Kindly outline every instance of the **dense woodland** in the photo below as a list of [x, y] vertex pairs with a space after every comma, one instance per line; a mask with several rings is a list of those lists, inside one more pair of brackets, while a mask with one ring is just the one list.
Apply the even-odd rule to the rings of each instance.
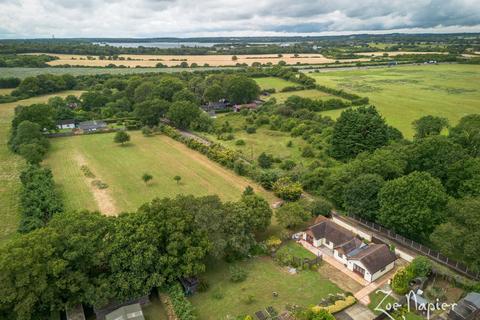
[[[199, 198], [181, 196], [174, 199], [156, 199], [142, 206], [134, 213], [125, 213], [116, 218], [108, 218], [95, 213], [65, 211], [54, 189], [51, 172], [39, 165], [50, 146], [43, 132], [55, 132], [55, 121], [63, 119], [100, 119], [121, 124], [132, 130], [143, 128], [147, 132], [162, 132], [242, 175], [251, 178], [287, 202], [276, 213], [277, 222], [288, 230], [295, 231], [315, 215], [327, 215], [332, 208], [376, 222], [409, 238], [432, 246], [449, 256], [464, 262], [476, 270], [480, 270], [480, 252], [478, 246], [480, 211], [480, 115], [467, 115], [452, 127], [445, 119], [431, 116], [422, 117], [413, 123], [416, 133], [413, 141], [404, 139], [400, 131], [388, 125], [367, 98], [317, 85], [313, 79], [293, 69], [275, 67], [271, 68], [252, 68], [236, 71], [117, 76], [105, 75], [75, 77], [67, 76], [41, 76], [23, 79], [12, 93], [12, 97], [26, 97], [68, 89], [87, 90], [79, 97], [53, 98], [46, 104], [16, 107], [9, 147], [30, 163], [21, 176], [21, 234], [0, 250], [0, 281], [4, 294], [0, 298], [0, 313], [21, 319], [32, 319], [80, 302], [97, 306], [113, 299], [125, 299], [148, 293], [154, 287], [167, 286], [179, 277], [195, 275], [205, 270], [205, 258], [240, 259], [263, 250], [255, 235], [269, 227], [272, 214], [269, 204], [248, 188], [238, 202], [223, 203], [215, 196]], [[249, 103], [262, 92], [252, 77], [276, 76], [293, 82], [300, 87], [328, 92], [337, 98], [314, 100], [293, 95], [282, 104], [272, 99], [257, 110], [244, 110], [239, 113], [246, 123], [244, 130], [250, 134], [263, 127], [288, 133], [305, 141], [302, 157], [310, 160], [308, 165], [264, 153], [252, 162], [239, 153], [216, 143], [208, 146], [181, 136], [174, 128], [213, 133], [226, 139], [234, 139], [229, 122], [219, 125], [198, 108], [201, 104], [226, 99], [233, 103]], [[345, 109], [336, 121], [318, 112], [332, 109]], [[305, 191], [316, 197], [313, 203], [300, 199]], [[172, 126], [161, 124], [160, 118], [166, 119]]]

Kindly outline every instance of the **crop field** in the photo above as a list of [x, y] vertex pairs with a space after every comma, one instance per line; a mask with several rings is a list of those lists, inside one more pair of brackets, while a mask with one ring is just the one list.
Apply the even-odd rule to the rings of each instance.
[[[27, 77], [40, 75], [41, 74], [53, 74], [55, 75], [70, 74], [74, 76], [85, 75], [108, 74], [131, 74], [154, 73], [171, 73], [189, 71], [187, 72], [210, 70], [218, 70], [218, 67], [179, 68], [114, 68], [92, 67], [70, 67], [64, 68], [60, 67], [50, 68], [34, 68], [13, 67], [9, 68], [1, 68], [1, 77], [17, 77], [22, 79]], [[221, 69], [236, 69], [236, 67], [224, 67]]]
[[27, 105], [46, 102], [50, 98], [54, 96], [60, 96], [64, 97], [71, 94], [78, 95], [82, 92], [76, 91], [69, 91], [61, 93], [32, 98], [11, 103], [0, 104], [0, 166], [1, 170], [0, 175], [0, 243], [13, 235], [16, 231], [18, 223], [18, 199], [20, 188], [19, 174], [26, 164], [21, 157], [10, 152], [7, 145], [11, 124], [14, 112], [14, 108], [18, 105]]
[[[219, 140], [215, 134], [205, 134], [209, 139], [222, 144], [229, 148], [237, 150], [243, 153], [246, 158], [254, 162], [262, 152], [275, 155], [278, 159], [290, 159], [299, 162], [306, 163], [307, 159], [301, 157], [302, 148], [308, 144], [299, 137], [291, 137], [290, 133], [273, 130], [269, 130], [267, 125], [257, 128], [256, 132], [252, 134], [248, 134], [243, 128], [245, 124], [245, 117], [232, 113], [217, 117], [216, 121], [220, 124], [228, 121], [234, 130], [233, 134], [235, 138], [227, 141]], [[246, 145], [236, 145], [236, 141], [242, 139]], [[287, 147], [288, 141], [292, 141], [292, 147]]]
[[[81, 209], [98, 210], [105, 214], [115, 215], [120, 212], [136, 210], [140, 205], [157, 197], [170, 197], [180, 194], [192, 194], [197, 196], [217, 194], [224, 200], [237, 200], [247, 185], [251, 185], [263, 196], [271, 202], [275, 200], [274, 196], [257, 186], [252, 182], [236, 175], [231, 171], [213, 162], [201, 154], [166, 136], [145, 137], [139, 132], [131, 132], [131, 142], [123, 147], [112, 142], [114, 134], [101, 134], [52, 139], [52, 149], [44, 164], [52, 168], [55, 180], [64, 199], [67, 209]], [[107, 189], [100, 189], [92, 185], [93, 180], [99, 180], [108, 185]], [[88, 179], [81, 169], [82, 165], [88, 167], [95, 177]], [[153, 180], [146, 185], [141, 178], [144, 173], [153, 175]], [[178, 174], [182, 180], [178, 183], [172, 178]]]
[[275, 97], [278, 103], [283, 103], [288, 97], [296, 95], [301, 97], [313, 99], [332, 98], [338, 98], [327, 93], [323, 92], [314, 89], [311, 89], [307, 90], [292, 91], [286, 92], [278, 92], [271, 95], [270, 97]]
[[[239, 283], [233, 283], [230, 279], [229, 264], [217, 261], [207, 268], [208, 272], [203, 276], [210, 285], [209, 289], [205, 292], [195, 294], [190, 299], [196, 310], [200, 319], [210, 320], [227, 319], [234, 319], [238, 316], [248, 314], [253, 315], [256, 311], [263, 310], [269, 306], [273, 306], [277, 312], [284, 311], [287, 304], [307, 306], [317, 304], [321, 299], [326, 297], [330, 294], [341, 293], [340, 288], [316, 271], [305, 270], [293, 275], [289, 274], [285, 267], [279, 267], [271, 258], [263, 257], [248, 260], [234, 263], [248, 272], [247, 280]], [[278, 292], [278, 297], [273, 296], [272, 292]]]
[[261, 78], [254, 78], [254, 79], [260, 87], [263, 90], [270, 89], [274, 89], [278, 92], [286, 87], [293, 86], [297, 86], [297, 84], [293, 82], [289, 81], [276, 77], [263, 77]]
[[[451, 125], [455, 125], [461, 117], [468, 114], [480, 113], [480, 65], [444, 64], [440, 65], [400, 66], [396, 67], [359, 70], [349, 70], [310, 74], [320, 84], [341, 89], [369, 97], [371, 104], [375, 105], [386, 119], [388, 123], [402, 131], [406, 138], [412, 138], [413, 134], [412, 121], [426, 115], [433, 115], [447, 118]], [[337, 118], [342, 110], [326, 111], [324, 114]]]
[[[233, 55], [119, 55], [123, 60], [100, 60], [98, 56], [89, 56], [89, 58], [85, 55], [59, 54], [49, 54], [47, 55], [58, 57], [58, 59], [47, 63], [52, 66], [67, 65], [78, 66], [103, 67], [112, 64], [119, 66], [122, 65], [128, 67], [155, 67], [157, 63], [161, 63], [170, 67], [178, 65], [183, 62], [187, 62], [190, 66], [193, 62], [201, 66], [207, 64], [210, 66], [235, 66], [237, 63], [251, 65], [255, 62], [278, 64], [279, 61], [285, 61], [288, 65], [303, 64], [320, 64], [333, 63], [337, 60], [328, 58], [320, 54], [299, 54], [297, 57], [292, 54], [284, 54], [280, 56], [276, 54], [248, 55], [236, 55], [237, 59], [232, 59]], [[364, 58], [359, 58], [355, 59], [346, 59], [338, 60], [341, 62], [353, 62], [367, 61], [370, 59]], [[42, 53], [34, 53], [34, 55], [38, 55]]]

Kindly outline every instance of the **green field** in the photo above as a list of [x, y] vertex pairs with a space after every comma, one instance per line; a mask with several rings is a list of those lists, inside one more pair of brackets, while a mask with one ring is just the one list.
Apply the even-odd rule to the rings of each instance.
[[8, 103], [0, 104], [0, 166], [1, 170], [0, 175], [0, 242], [12, 236], [16, 231], [19, 219], [18, 212], [18, 199], [20, 187], [19, 174], [25, 164], [22, 158], [10, 152], [7, 145], [11, 124], [14, 112], [14, 108], [18, 105], [28, 105], [36, 103], [43, 103], [53, 96], [60, 96], [64, 97], [71, 94], [80, 95], [79, 91], [70, 91], [57, 94], [42, 96], [19, 101], [12, 103]]
[[274, 89], [278, 92], [286, 87], [295, 86], [297, 86], [297, 84], [293, 82], [285, 80], [280, 78], [274, 77], [264, 77], [260, 78], [254, 78], [254, 79], [260, 87], [262, 90], [269, 89]]
[[[262, 257], [235, 263], [249, 273], [245, 281], [238, 283], [230, 282], [229, 264], [216, 261], [207, 267], [208, 272], [203, 276], [208, 282], [210, 287], [206, 292], [195, 294], [191, 299], [200, 319], [208, 320], [233, 319], [237, 316], [249, 314], [253, 316], [256, 311], [262, 310], [271, 305], [279, 312], [284, 311], [287, 304], [295, 304], [303, 306], [318, 304], [321, 299], [329, 295], [342, 292], [337, 286], [316, 271], [305, 270], [295, 275], [288, 274], [286, 267], [279, 267], [271, 258]], [[245, 300], [250, 295], [254, 298], [250, 303]], [[278, 297], [273, 297], [273, 292], [278, 292]]]
[[[246, 186], [251, 185], [270, 201], [275, 201], [273, 196], [244, 178], [237, 176], [231, 171], [213, 162], [201, 154], [166, 136], [145, 137], [138, 132], [131, 132], [131, 143], [124, 146], [116, 145], [113, 141], [113, 134], [101, 134], [52, 139], [52, 148], [44, 164], [52, 168], [55, 180], [63, 196], [67, 209], [80, 209], [99, 210], [105, 213], [104, 206], [113, 206], [112, 214], [135, 210], [142, 204], [156, 197], [170, 197], [180, 194], [206, 195], [217, 194], [224, 200], [237, 200]], [[102, 194], [88, 182], [80, 169], [82, 163], [86, 164], [98, 179], [109, 185]], [[155, 178], [147, 185], [142, 181], [141, 177], [147, 171]], [[172, 178], [176, 175], [182, 176], [182, 180], [178, 185]]]
[[42, 74], [53, 74], [55, 75], [70, 74], [74, 76], [83, 75], [108, 74], [130, 74], [153, 73], [171, 73], [189, 71], [187, 72], [199, 71], [223, 69], [236, 69], [236, 67], [209, 67], [187, 68], [125, 68], [83, 67], [62, 68], [60, 67], [36, 68], [10, 67], [12, 68], [0, 68], [1, 77], [13, 77], [24, 78], [32, 76], [36, 76]]
[[[222, 144], [229, 148], [237, 150], [243, 153], [246, 158], [254, 162], [262, 152], [272, 154], [276, 157], [282, 159], [290, 159], [299, 162], [304, 162], [307, 160], [301, 157], [302, 148], [309, 144], [299, 137], [291, 137], [289, 132], [283, 132], [275, 130], [269, 130], [268, 125], [257, 128], [256, 133], [252, 134], [248, 134], [243, 128], [245, 124], [245, 117], [239, 114], [232, 113], [217, 117], [216, 121], [219, 125], [227, 120], [234, 129], [233, 135], [236, 139], [226, 141], [218, 139], [215, 134], [205, 134], [209, 139]], [[238, 146], [235, 142], [240, 139], [244, 140], [246, 145]], [[287, 147], [288, 141], [292, 141], [293, 147]]]
[[282, 103], [289, 97], [294, 95], [299, 96], [305, 98], [315, 99], [330, 98], [337, 98], [327, 93], [322, 92], [318, 90], [312, 89], [309, 90], [303, 90], [287, 92], [278, 92], [271, 95], [271, 97], [275, 97], [277, 101], [277, 103]]
[[[372, 104], [376, 106], [386, 119], [388, 123], [401, 130], [407, 138], [411, 138], [413, 134], [412, 121], [429, 114], [448, 118], [451, 125], [455, 125], [462, 116], [474, 113], [480, 113], [480, 65], [445, 64], [445, 65], [400, 66], [391, 68], [382, 68], [355, 70], [349, 70], [310, 74], [320, 84], [337, 88], [369, 97]], [[326, 111], [324, 114], [337, 118], [342, 110]]]

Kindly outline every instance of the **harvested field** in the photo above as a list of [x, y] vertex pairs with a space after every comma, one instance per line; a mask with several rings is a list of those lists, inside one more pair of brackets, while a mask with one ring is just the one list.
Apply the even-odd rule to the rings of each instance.
[[[236, 55], [237, 59], [233, 60], [231, 55], [119, 55], [119, 59], [125, 60], [100, 60], [98, 56], [75, 55], [67, 54], [49, 54], [47, 55], [58, 57], [58, 59], [47, 63], [52, 66], [64, 65], [81, 66], [92, 66], [103, 67], [112, 64], [119, 66], [122, 65], [128, 67], [155, 67], [159, 62], [170, 67], [177, 66], [183, 62], [187, 62], [190, 65], [195, 62], [198, 66], [203, 66], [207, 64], [210, 66], [234, 66], [238, 63], [251, 65], [255, 62], [278, 64], [279, 61], [285, 61], [288, 65], [303, 64], [320, 64], [333, 63], [337, 60], [328, 58], [320, 54], [300, 54], [296, 57], [292, 54], [285, 54], [281, 57], [276, 54], [250, 55]], [[350, 62], [367, 61], [370, 59], [364, 58], [357, 59], [346, 59], [338, 60], [341, 62]], [[42, 53], [34, 53], [34, 55], [38, 55]]]

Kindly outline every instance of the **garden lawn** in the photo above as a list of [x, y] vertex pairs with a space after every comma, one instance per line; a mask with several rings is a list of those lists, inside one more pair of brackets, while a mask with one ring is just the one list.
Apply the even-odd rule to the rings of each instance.
[[[216, 261], [207, 267], [208, 272], [204, 276], [210, 286], [206, 292], [195, 294], [191, 299], [200, 319], [208, 320], [233, 319], [237, 316], [249, 314], [253, 316], [256, 311], [263, 310], [269, 306], [273, 306], [278, 312], [282, 312], [287, 304], [296, 304], [306, 306], [317, 304], [323, 298], [330, 294], [341, 293], [340, 289], [326, 278], [322, 277], [318, 271], [304, 270], [295, 275], [289, 274], [286, 268], [278, 266], [270, 257], [261, 257], [242, 262], [234, 263], [248, 272], [248, 276], [245, 281], [238, 283], [230, 282], [229, 264]], [[253, 298], [253, 302], [247, 304], [246, 299], [250, 294]], [[278, 292], [278, 297], [274, 298], [272, 292]]]
[[318, 90], [312, 89], [308, 89], [310, 90], [304, 90], [285, 92], [280, 92], [272, 94], [270, 97], [275, 97], [277, 101], [277, 103], [281, 103], [286, 102], [284, 101], [288, 99], [288, 97], [296, 95], [304, 98], [317, 99], [322, 99], [339, 98]]
[[[414, 133], [411, 123], [415, 120], [426, 115], [433, 115], [447, 118], [451, 125], [455, 125], [462, 116], [474, 113], [480, 113], [480, 65], [442, 64], [440, 65], [401, 66], [382, 68], [338, 71], [310, 74], [320, 84], [341, 89], [369, 97], [371, 103], [377, 107], [389, 124], [401, 130], [406, 138], [412, 138]], [[323, 114], [337, 118], [343, 110], [326, 111]]]
[[254, 78], [254, 81], [255, 80], [262, 90], [270, 89], [274, 89], [278, 92], [286, 87], [294, 87], [298, 85], [296, 83], [276, 77], [263, 77], [261, 78]]
[[[309, 144], [300, 137], [291, 137], [289, 132], [283, 132], [275, 130], [269, 130], [268, 125], [264, 125], [258, 128], [254, 134], [248, 134], [243, 128], [245, 125], [245, 117], [239, 114], [229, 113], [218, 117], [215, 121], [219, 126], [227, 120], [234, 129], [233, 134], [235, 138], [232, 140], [219, 140], [215, 134], [203, 134], [208, 138], [213, 141], [220, 143], [226, 147], [240, 151], [245, 157], [251, 161], [256, 161], [259, 155], [263, 152], [270, 154], [279, 159], [291, 159], [298, 163], [310, 163], [311, 159], [301, 158], [302, 148]], [[241, 146], [236, 145], [236, 141], [241, 139], [245, 141], [245, 145]], [[293, 143], [292, 147], [286, 147], [289, 140]]]
[[11, 103], [0, 104], [0, 244], [5, 240], [13, 235], [17, 230], [19, 218], [19, 200], [20, 184], [19, 177], [20, 171], [24, 168], [25, 164], [24, 160], [20, 157], [10, 152], [7, 145], [10, 132], [12, 118], [14, 114], [14, 110], [17, 105], [28, 105], [36, 103], [43, 103], [53, 96], [60, 96], [64, 97], [71, 94], [78, 95], [82, 92], [76, 91], [69, 91], [60, 93], [32, 98]]
[[[110, 202], [114, 209], [114, 213], [136, 210], [139, 206], [157, 197], [173, 197], [178, 194], [192, 194], [198, 196], [217, 194], [224, 200], [238, 200], [246, 186], [251, 185], [263, 196], [271, 202], [275, 201], [274, 196], [257, 186], [252, 182], [213, 162], [199, 153], [168, 137], [161, 135], [145, 138], [140, 132], [129, 132], [132, 141], [124, 146], [118, 145], [113, 142], [114, 133], [88, 135], [51, 139], [52, 147], [45, 164], [52, 168], [55, 181], [63, 196], [67, 209], [82, 209], [97, 210], [102, 207], [103, 201]], [[96, 177], [109, 186], [102, 194], [88, 182], [80, 168], [82, 163], [86, 164]], [[153, 180], [146, 185], [141, 178], [145, 172], [153, 175]], [[178, 174], [182, 179], [179, 184], [172, 178]]]

